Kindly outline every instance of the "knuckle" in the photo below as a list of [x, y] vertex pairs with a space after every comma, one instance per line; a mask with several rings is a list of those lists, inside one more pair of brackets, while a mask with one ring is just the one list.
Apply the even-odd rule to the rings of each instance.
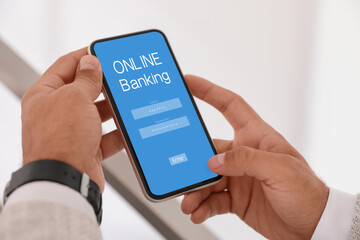
[[282, 159], [281, 157], [280, 160], [280, 164], [278, 165], [282, 166], [282, 175], [289, 179], [295, 178], [295, 179], [299, 178], [300, 175], [301, 177], [301, 172], [302, 172], [304, 167], [301, 161], [290, 155], [283, 155]]
[[209, 201], [209, 214], [207, 214], [211, 217], [216, 215], [219, 214], [219, 211], [222, 206], [220, 199], [215, 195], [210, 199], [213, 201]]
[[282, 161], [286, 162], [287, 165], [289, 169], [299, 169], [301, 167], [301, 163], [294, 157], [290, 155], [285, 155], [283, 159], [285, 159]]
[[228, 109], [234, 108], [241, 103], [241, 97], [235, 93], [229, 90], [226, 90], [229, 97], [227, 101], [223, 102], [219, 107], [219, 111], [222, 113], [225, 113], [230, 110]]
[[[243, 174], [245, 168], [246, 170], [251, 162], [250, 160], [252, 154], [251, 149], [245, 146], [241, 146], [236, 150], [238, 151], [234, 152], [232, 157], [233, 159], [233, 167], [238, 170], [242, 171]], [[236, 153], [236, 157], [235, 155]]]
[[68, 55], [64, 55], [60, 57], [56, 60], [56, 63], [61, 64], [68, 61], [69, 58]]
[[25, 93], [21, 100], [21, 107], [23, 114], [25, 111], [26, 113], [28, 109], [32, 109], [38, 105], [43, 105], [37, 103], [41, 102], [42, 97], [38, 94], [29, 93], [29, 91]]
[[270, 131], [265, 134], [259, 144], [259, 148], [265, 151], [270, 152], [278, 152], [279, 148], [279, 142], [283, 142], [282, 141], [276, 133], [272, 131]]
[[26, 104], [28, 101], [28, 95], [29, 94], [25, 93], [22, 98], [21, 101], [21, 107], [23, 108]]
[[74, 58], [71, 54], [72, 53], [67, 53], [69, 54], [66, 54], [60, 57], [56, 60], [56, 63], [61, 64], [68, 62], [76, 62]]
[[21, 105], [22, 107], [32, 100], [37, 94], [36, 94], [38, 91], [38, 86], [37, 88], [36, 84], [33, 84], [24, 94], [22, 97], [21, 101]]
[[250, 157], [251, 153], [251, 152], [249, 148], [244, 146], [240, 146], [242, 147], [239, 147], [239, 155], [240, 159], [242, 162], [248, 160], [251, 156]]
[[251, 150], [247, 147], [241, 147], [241, 161], [242, 169], [247, 169], [249, 164], [251, 163], [250, 158], [251, 160]]

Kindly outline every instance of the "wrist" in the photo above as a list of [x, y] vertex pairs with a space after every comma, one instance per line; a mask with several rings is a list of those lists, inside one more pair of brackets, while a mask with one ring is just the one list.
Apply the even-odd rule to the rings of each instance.
[[54, 145], [45, 145], [41, 148], [43, 151], [39, 150], [40, 148], [35, 147], [31, 148], [23, 144], [23, 165], [42, 159], [51, 159], [68, 164], [77, 170], [82, 173], [86, 173], [89, 177], [99, 185], [101, 192], [103, 192], [104, 188], [104, 178], [100, 158], [96, 157], [101, 155], [94, 153], [88, 150], [88, 148], [82, 148], [77, 145], [76, 144], [77, 150], [76, 152], [75, 146], [71, 147], [62, 145], [61, 148], [57, 147], [58, 148], [51, 147]]
[[4, 195], [4, 204], [8, 197], [17, 189], [25, 184], [37, 181], [47, 181], [59, 183], [67, 186], [81, 193], [82, 196], [86, 198], [93, 207], [99, 223], [101, 222], [102, 212], [102, 201], [101, 192], [98, 185], [90, 179], [88, 175], [80, 172], [76, 169], [69, 165], [59, 161], [46, 159], [42, 159], [42, 160], [30, 162], [12, 174], [12, 177], [6, 187]]
[[42, 152], [44, 153], [36, 154], [37, 153], [23, 155], [23, 165], [27, 164], [31, 162], [38, 161], [42, 159], [50, 159], [65, 163], [73, 167], [82, 173], [85, 173], [85, 164], [82, 163], [79, 158], [69, 157], [70, 154], [66, 153], [50, 153]]
[[309, 230], [304, 234], [303, 235], [303, 239], [312, 239], [312, 237], [319, 223], [325, 209], [329, 196], [329, 192], [330, 190], [328, 186], [323, 182], [319, 179], [319, 187], [317, 191], [314, 191], [314, 196], [317, 195], [312, 201], [313, 203], [310, 217], [312, 216], [312, 221], [310, 221], [309, 228], [308, 227]]

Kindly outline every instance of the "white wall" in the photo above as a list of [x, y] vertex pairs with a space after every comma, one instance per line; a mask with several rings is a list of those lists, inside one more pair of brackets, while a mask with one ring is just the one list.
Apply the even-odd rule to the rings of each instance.
[[360, 192], [360, 158], [359, 153], [360, 137], [360, 60], [360, 1], [354, 0], [320, 0], [318, 4], [318, 10], [314, 50], [314, 57], [311, 65], [311, 86], [310, 90], [307, 139], [305, 150], [308, 159], [317, 171], [330, 186], [352, 193]]
[[[297, 0], [289, 1], [283, 0], [263, 1], [259, 0], [217, 1], [202, 0], [194, 1], [137, 0], [127, 1], [61, 0], [6, 1], [0, 0], [0, 35], [36, 69], [41, 73], [59, 56], [74, 49], [85, 46], [94, 39], [152, 28], [158, 28], [164, 31], [167, 35], [184, 73], [191, 73], [203, 76], [242, 95], [259, 112], [261, 116], [279, 131], [304, 154], [318, 173], [331, 185], [352, 192], [360, 189], [353, 181], [359, 182], [360, 175], [356, 176], [357, 162], [357, 137], [360, 132], [357, 110], [359, 79], [359, 30], [359, 0]], [[209, 220], [206, 224], [219, 236], [224, 239], [242, 238], [247, 239], [263, 239], [233, 216], [225, 215]], [[219, 114], [207, 105], [200, 103], [200, 109], [213, 137], [231, 138], [232, 130]], [[116, 239], [119, 233], [117, 227], [106, 228], [107, 235]], [[112, 208], [115, 214], [122, 214], [115, 204]], [[0, 145], [6, 142], [1, 134]]]
[[[299, 147], [302, 143], [302, 133], [292, 125], [302, 125], [303, 117], [304, 107], [301, 98], [307, 85], [306, 71], [309, 54], [309, 32], [311, 28], [309, 22], [312, 18], [312, 1], [297, 0], [293, 1], [278, 0], [270, 1], [157, 1], [138, 0], [134, 1], [25, 1], [3, 1], [0, 10], [0, 35], [17, 50], [39, 71], [43, 71], [60, 55], [88, 44], [94, 39], [151, 28], [159, 28], [167, 34], [184, 73], [198, 74], [235, 91], [244, 96], [263, 116], [291, 139]], [[229, 127], [225, 131], [216, 129], [216, 119], [206, 118], [214, 137], [232, 137]], [[205, 116], [209, 110], [204, 110]]]

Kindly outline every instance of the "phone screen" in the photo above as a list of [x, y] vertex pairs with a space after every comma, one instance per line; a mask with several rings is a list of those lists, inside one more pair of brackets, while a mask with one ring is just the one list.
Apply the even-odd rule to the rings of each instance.
[[200, 186], [219, 179], [220, 176], [210, 171], [207, 162], [216, 152], [179, 68], [168, 43], [165, 37], [160, 31], [152, 30], [145, 32], [132, 34], [108, 39], [98, 40], [92, 44], [91, 49], [100, 61], [104, 75], [104, 86], [137, 168], [148, 194], [155, 198], [161, 198]]

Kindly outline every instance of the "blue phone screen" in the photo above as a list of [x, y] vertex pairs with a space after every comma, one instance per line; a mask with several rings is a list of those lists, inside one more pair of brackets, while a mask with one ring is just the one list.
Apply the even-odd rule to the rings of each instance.
[[163, 195], [219, 176], [209, 170], [207, 162], [214, 154], [213, 150], [190, 98], [164, 36], [160, 32], [152, 31], [145, 33], [98, 42], [93, 47], [95, 53], [99, 60], [112, 96], [119, 112], [150, 190], [155, 195]]

